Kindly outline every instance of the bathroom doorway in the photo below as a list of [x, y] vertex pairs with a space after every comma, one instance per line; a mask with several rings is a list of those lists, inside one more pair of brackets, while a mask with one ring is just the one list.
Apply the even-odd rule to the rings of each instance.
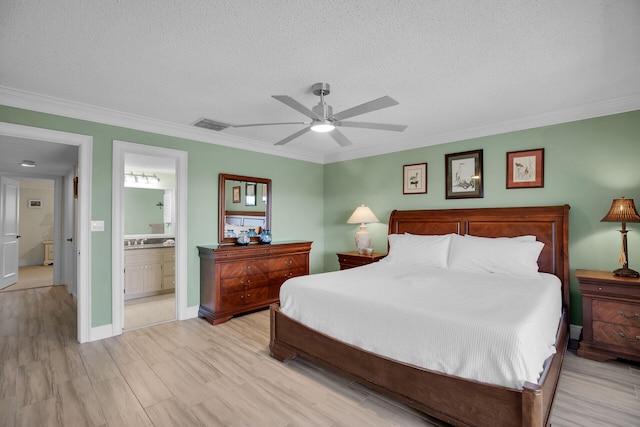
[[114, 141], [114, 227], [113, 231], [114, 275], [114, 297], [113, 318], [114, 334], [184, 318], [186, 310], [186, 280], [180, 280], [186, 269], [180, 265], [185, 261], [184, 243], [186, 216], [186, 202], [182, 201], [186, 192], [186, 152], [118, 141]]

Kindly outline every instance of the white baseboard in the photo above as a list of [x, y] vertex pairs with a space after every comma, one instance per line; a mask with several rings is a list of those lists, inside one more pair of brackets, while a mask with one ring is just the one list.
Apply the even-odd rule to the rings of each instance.
[[103, 339], [113, 337], [113, 328], [112, 324], [103, 325], [98, 327], [91, 328], [89, 336], [89, 341], [95, 341]]
[[184, 320], [198, 317], [199, 304], [195, 306], [187, 307], [186, 316]]
[[579, 340], [581, 333], [582, 329], [582, 325], [578, 325], [570, 324], [570, 339], [575, 340]]

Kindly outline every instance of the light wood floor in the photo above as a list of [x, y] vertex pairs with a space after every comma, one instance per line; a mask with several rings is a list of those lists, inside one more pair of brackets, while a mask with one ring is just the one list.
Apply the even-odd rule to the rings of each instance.
[[[335, 426], [425, 426], [442, 424], [302, 360], [281, 364], [268, 356], [269, 317], [267, 310], [236, 318], [222, 325], [212, 326], [201, 319], [173, 322], [128, 332], [120, 336], [82, 345], [76, 342], [75, 308], [64, 287], [49, 287], [0, 294], [0, 426]], [[553, 426], [640, 426], [640, 365], [618, 362], [599, 363], [579, 358], [570, 352], [566, 358], [552, 415]]]

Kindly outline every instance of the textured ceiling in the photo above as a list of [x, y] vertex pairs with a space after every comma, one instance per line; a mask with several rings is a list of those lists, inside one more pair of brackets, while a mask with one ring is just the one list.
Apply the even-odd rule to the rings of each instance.
[[[0, 3], [0, 103], [21, 105], [14, 97], [28, 98], [31, 107], [43, 101], [41, 110], [75, 115], [83, 107], [108, 117], [124, 113], [133, 122], [170, 124], [173, 134], [192, 131], [196, 139], [319, 162], [336, 161], [640, 108], [640, 2], [636, 0], [570, 0], [512, 1], [401, 0], [160, 1], [154, 0], [114, 1], [59, 0], [32, 2], [7, 0]], [[306, 117], [270, 97], [287, 94], [310, 108], [319, 101], [309, 88], [318, 81], [331, 83], [331, 94], [325, 99], [337, 112], [385, 95], [395, 98], [400, 105], [355, 117], [351, 120], [405, 124], [409, 127], [403, 133], [347, 128], [341, 130], [355, 145], [341, 149], [330, 136], [309, 133], [279, 148], [271, 144], [301, 129], [302, 125], [232, 128], [219, 132], [196, 130], [189, 126], [202, 117], [235, 124], [300, 121]]]

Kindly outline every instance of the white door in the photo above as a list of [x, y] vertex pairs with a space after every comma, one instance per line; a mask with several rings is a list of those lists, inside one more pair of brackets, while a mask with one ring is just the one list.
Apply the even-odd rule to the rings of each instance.
[[5, 177], [0, 177], [0, 232], [1, 236], [0, 249], [0, 290], [18, 282], [18, 258], [19, 248], [18, 244], [19, 232], [18, 224], [19, 194], [19, 182]]

